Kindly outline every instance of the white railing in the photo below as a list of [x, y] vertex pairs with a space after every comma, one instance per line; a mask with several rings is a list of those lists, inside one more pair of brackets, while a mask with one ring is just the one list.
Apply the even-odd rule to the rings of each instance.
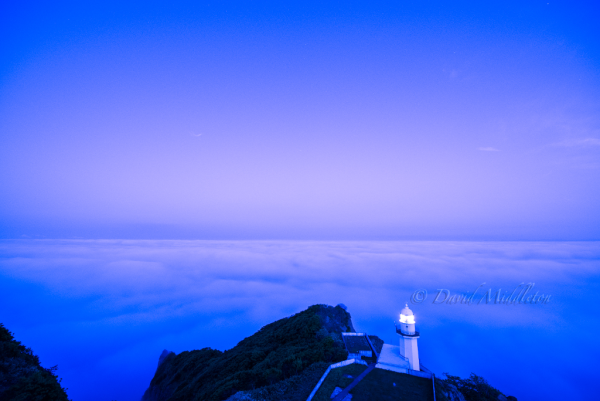
[[379, 359], [379, 354], [373, 345], [368, 335], [367, 334], [366, 338], [370, 346], [374, 353], [376, 358]]

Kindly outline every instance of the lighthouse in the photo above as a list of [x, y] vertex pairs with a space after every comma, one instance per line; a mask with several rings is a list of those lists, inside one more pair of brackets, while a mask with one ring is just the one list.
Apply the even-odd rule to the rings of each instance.
[[396, 331], [399, 337], [400, 354], [407, 359], [412, 370], [420, 370], [418, 351], [417, 344], [417, 340], [420, 336], [415, 327], [415, 318], [413, 312], [409, 309], [407, 304], [402, 310], [400, 316], [400, 327], [396, 326]]

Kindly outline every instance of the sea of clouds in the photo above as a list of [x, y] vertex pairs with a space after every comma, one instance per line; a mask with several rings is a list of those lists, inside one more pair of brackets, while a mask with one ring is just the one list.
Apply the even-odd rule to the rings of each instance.
[[[472, 371], [484, 377], [501, 390], [522, 400], [551, 399], [584, 399], [591, 396], [595, 365], [600, 358], [600, 347], [595, 339], [600, 327], [597, 304], [600, 293], [600, 242], [509, 242], [383, 241], [379, 242], [76, 240], [1, 240], [0, 245], [0, 320], [37, 354], [45, 366], [59, 365], [58, 371], [73, 400], [138, 400], [151, 380], [160, 353], [164, 348], [177, 352], [208, 347], [226, 350], [267, 323], [300, 311], [313, 304], [346, 304], [357, 330], [381, 336], [386, 342], [395, 343], [394, 322], [406, 302], [414, 310], [421, 335], [419, 346], [422, 363], [440, 375], [444, 372], [466, 376]], [[432, 304], [438, 289], [446, 289], [452, 294], [472, 293], [479, 286], [479, 295], [490, 289], [510, 292], [521, 283], [535, 283], [532, 291], [552, 296], [546, 305]], [[430, 295], [420, 304], [409, 303], [414, 290], [426, 289]]]

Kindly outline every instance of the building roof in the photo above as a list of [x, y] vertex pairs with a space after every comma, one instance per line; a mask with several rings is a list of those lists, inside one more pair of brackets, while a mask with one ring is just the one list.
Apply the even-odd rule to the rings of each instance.
[[409, 309], [407, 303], [406, 306], [402, 309], [401, 314], [405, 316], [413, 316], [413, 313], [411, 309]]
[[366, 333], [361, 335], [342, 335], [343, 340], [347, 350], [350, 353], [357, 353], [360, 351], [372, 351], [371, 347], [366, 337]]

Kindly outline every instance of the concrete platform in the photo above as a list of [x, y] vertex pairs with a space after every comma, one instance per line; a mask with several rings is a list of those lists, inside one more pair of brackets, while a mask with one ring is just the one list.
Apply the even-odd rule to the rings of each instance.
[[399, 351], [400, 347], [388, 344], [384, 344], [379, 357], [377, 365], [378, 368], [392, 367], [393, 368], [406, 370], [410, 368], [409, 362], [401, 355]]

